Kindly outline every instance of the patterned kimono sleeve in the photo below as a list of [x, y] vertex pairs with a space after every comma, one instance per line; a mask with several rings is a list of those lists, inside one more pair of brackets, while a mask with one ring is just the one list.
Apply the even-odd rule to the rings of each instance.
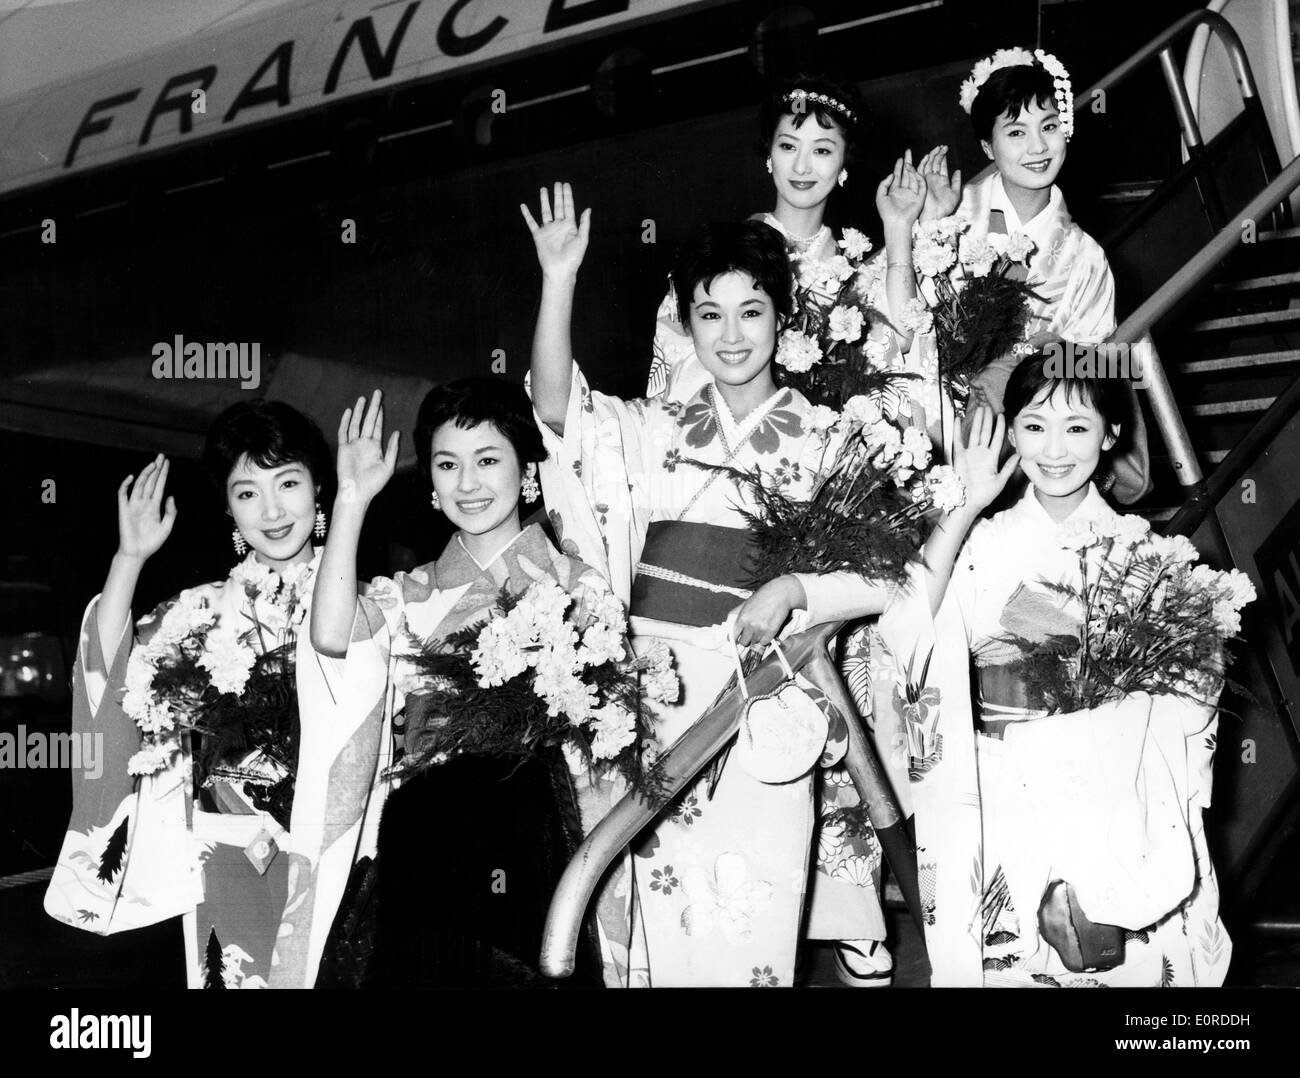
[[[187, 827], [189, 753], [178, 753], [170, 765], [154, 775], [137, 778], [128, 773], [128, 761], [140, 749], [140, 731], [121, 706], [134, 642], [130, 624], [125, 622], [111, 666], [106, 665], [96, 624], [98, 597], [89, 604], [82, 621], [73, 680], [72, 736], [93, 739], [98, 767], [74, 771], [71, 819], [44, 900], [45, 911], [56, 920], [103, 935], [154, 924], [193, 909], [202, 897], [201, 877]], [[174, 600], [169, 600], [139, 622], [140, 635], [147, 637]]]
[[287, 849], [289, 855], [288, 896], [278, 932], [269, 981], [271, 987], [301, 988], [313, 986], [327, 937], [355, 860], [374, 851], [362, 841], [369, 820], [376, 826], [388, 784], [381, 774], [389, 761], [388, 698], [390, 639], [390, 590], [395, 582], [381, 578], [361, 594], [346, 658], [341, 661], [321, 655], [311, 647], [308, 633], [299, 635], [296, 667], [301, 727], [298, 764]]
[[650, 514], [644, 486], [652, 465], [647, 428], [648, 409], [658, 407], [643, 400], [629, 401], [593, 392], [575, 362], [563, 435], [558, 435], [538, 417], [548, 456], [539, 468], [545, 503], [563, 554], [579, 558], [606, 576], [620, 600], [628, 604], [634, 567], [639, 559]]

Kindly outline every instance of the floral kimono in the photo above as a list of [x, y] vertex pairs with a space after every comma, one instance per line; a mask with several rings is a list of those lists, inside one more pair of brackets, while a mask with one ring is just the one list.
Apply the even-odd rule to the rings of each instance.
[[[449, 634], [487, 620], [505, 586], [512, 593], [521, 593], [534, 581], [549, 577], [580, 599], [610, 594], [605, 578], [580, 561], [556, 551], [538, 525], [528, 526], [486, 565], [479, 565], [455, 536], [436, 562], [387, 578], [378, 578], [363, 589], [351, 643], [345, 660], [323, 660], [340, 668], [345, 685], [353, 685], [353, 664], [360, 661], [362, 679], [377, 663], [387, 674], [378, 682], [367, 680], [363, 688], [372, 695], [367, 705], [382, 709], [392, 730], [411, 752], [427, 731], [413, 728], [408, 701], [421, 690], [425, 677], [409, 661], [417, 652], [417, 643], [443, 639]], [[598, 894], [595, 914], [605, 985], [612, 987], [638, 987], [646, 982], [644, 946], [635, 931], [630, 863], [615, 868]], [[592, 771], [575, 752], [565, 751], [583, 833], [588, 832], [626, 792], [622, 779], [605, 771]], [[380, 889], [383, 896], [386, 857], [418, 858], [424, 855], [417, 849], [392, 850], [381, 835]], [[463, 828], [472, 828], [474, 806], [466, 804]], [[407, 790], [394, 793], [392, 809]], [[494, 901], [485, 886], [483, 903]], [[437, 767], [426, 774], [436, 781]], [[381, 932], [385, 932], [381, 902]]]
[[[45, 899], [46, 912], [62, 922], [105, 935], [183, 917], [189, 987], [310, 987], [358, 845], [361, 819], [372, 789], [379, 716], [363, 716], [352, 732], [350, 755], [333, 747], [341, 732], [329, 694], [302, 685], [316, 662], [303, 633], [316, 563], [289, 571], [298, 601], [291, 606], [271, 599], [280, 578], [249, 555], [225, 581], [186, 590], [139, 621], [133, 638], [126, 624], [111, 667], [103, 660], [95, 621], [98, 599], [91, 601], [83, 620], [74, 678], [73, 730], [103, 738], [105, 764], [99, 778], [75, 775], [71, 821]], [[242, 785], [197, 773], [188, 734], [181, 733], [181, 751], [163, 754], [159, 771], [140, 766], [141, 731], [124, 709], [124, 695], [151, 673], [144, 665], [145, 648], [168, 621], [205, 608], [217, 616], [208, 638], [215, 670], [249, 628], [257, 649], [286, 645], [295, 648], [301, 722], [298, 765], [288, 831], [270, 813], [256, 808]], [[256, 767], [256, 753], [241, 766]]]
[[[1027, 223], [1020, 220], [1007, 195], [1000, 172], [994, 170], [965, 186], [957, 214], [971, 221], [971, 228], [963, 240], [980, 241], [991, 232], [1009, 235], [1024, 234], [1036, 245], [1028, 259], [1026, 280], [1038, 298], [1028, 300], [1032, 312], [1025, 331], [1026, 340], [1035, 345], [1056, 341], [1093, 345], [1105, 342], [1116, 329], [1114, 280], [1103, 249], [1070, 216], [1060, 189], [1053, 184], [1048, 205]], [[1135, 396], [1129, 426], [1133, 449], [1114, 461], [1114, 497], [1128, 505], [1150, 490], [1148, 453], [1144, 422]], [[994, 361], [973, 379], [981, 397], [1001, 413], [1003, 396], [1009, 376], [1022, 357], [1018, 352]]]
[[[1047, 584], [1079, 584], [1078, 556], [1065, 546], [1066, 526], [1052, 521], [1030, 488], [1015, 506], [976, 525], [959, 557], [937, 616], [933, 617], [922, 571], [881, 617], [880, 632], [896, 661], [895, 707], [878, 721], [891, 724], [897, 766], [909, 772], [928, 949], [936, 986], [1197, 986], [1222, 984], [1232, 947], [1218, 916], [1218, 889], [1201, 818], [1210, 801], [1217, 712], [1175, 696], [1135, 693], [1115, 703], [1068, 714], [1044, 714], [1010, 665], [1022, 654], [1009, 638], [1040, 639], [1069, 632], [1070, 613]], [[1071, 972], [1042, 931], [1040, 906], [1057, 880], [1068, 882], [1087, 921], [1122, 929], [1122, 962], [1099, 972]], [[1112, 528], [1123, 522], [1092, 485], [1067, 524]], [[972, 716], [970, 658], [974, 659], [980, 706]]]
[[[757, 468], [794, 498], [807, 497], [816, 471], [835, 457], [834, 436], [799, 392], [782, 389], [738, 423], [709, 379], [686, 403], [665, 397], [627, 402], [591, 391], [576, 365], [563, 438], [541, 425], [550, 455], [541, 467], [543, 491], [563, 547], [605, 570], [617, 594], [629, 602], [633, 645], [639, 652], [665, 640], [673, 650], [683, 688], [680, 703], [659, 711], [658, 747], [668, 748], [711, 706], [736, 667], [724, 624], [729, 612], [749, 594], [742, 576], [750, 538], [741, 509], [755, 510], [751, 494], [726, 473], [699, 465], [725, 465], [743, 470]], [[790, 986], [804, 900], [814, 817], [813, 770], [785, 782], [765, 783], [752, 775], [734, 758], [700, 777], [678, 797], [633, 852], [638, 895], [645, 919], [652, 985]], [[879, 867], [879, 848], [866, 840], [846, 836], [839, 846], [841, 874], [835, 881], [856, 892]], [[791, 632], [810, 622], [800, 617]]]
[[[821, 772], [816, 856], [806, 936], [811, 939], [884, 939], [884, 921], [879, 898], [881, 856], [876, 836], [860, 810], [859, 797], [843, 764]], [[653, 358], [646, 395], [684, 403], [711, 379], [697, 357], [689, 331], [679, 322], [675, 295], [670, 287], [657, 313]], [[913, 402], [939, 409], [937, 367], [933, 362], [933, 351], [915, 347], [903, 354], [890, 326], [877, 320], [871, 327], [864, 343], [875, 368], [909, 373], [917, 377], [874, 395], [889, 418], [912, 413]], [[771, 213], [752, 217], [765, 222], [785, 236], [798, 287], [809, 288], [811, 298], [828, 310], [840, 285], [829, 271], [830, 260], [841, 252], [832, 230], [825, 225], [810, 242], [802, 243], [790, 236]], [[846, 635], [844, 675], [863, 720], [871, 723], [869, 676], [871, 649], [870, 626], [862, 624]], [[886, 252], [882, 249], [866, 262], [864, 288], [869, 304], [897, 325], [885, 288]], [[851, 620], [858, 615], [846, 609], [842, 614]], [[818, 590], [829, 599], [828, 589]]]

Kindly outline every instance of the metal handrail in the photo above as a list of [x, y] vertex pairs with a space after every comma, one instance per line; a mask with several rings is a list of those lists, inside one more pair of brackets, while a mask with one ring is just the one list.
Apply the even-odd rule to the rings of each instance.
[[1203, 8], [1182, 17], [1083, 92], [1083, 100], [1092, 100], [1098, 92], [1107, 90], [1158, 54], [1188, 150], [1202, 146], [1201, 134], [1184, 84], [1178, 76], [1171, 45], [1190, 31], [1204, 24], [1220, 37], [1232, 63], [1244, 99], [1258, 98], [1258, 91], [1246, 53], [1234, 28], [1223, 16]]
[[[1242, 241], [1242, 224], [1229, 221], [1222, 229], [1126, 319], [1109, 338], [1110, 342], [1138, 342], [1213, 271]], [[1142, 375], [1157, 421], [1182, 485], [1194, 488], [1204, 477], [1177, 405], [1163, 364], [1152, 347], [1144, 358]], [[1254, 221], [1290, 195], [1300, 184], [1300, 158], [1299, 154], [1239, 214], [1239, 222]]]
[[[800, 670], [819, 688], [846, 721], [850, 739], [844, 762], [918, 927], [922, 917], [914, 844], [906, 821], [827, 649], [844, 623], [821, 624], [790, 638], [785, 644], [785, 656], [793, 669]], [[547, 916], [540, 958], [540, 970], [549, 977], [564, 978], [573, 972], [584, 913], [608, 866], [663, 809], [634, 792], [621, 799], [591, 831], [570, 860], [556, 888]], [[667, 800], [671, 800], [725, 747], [738, 730], [746, 699], [733, 678], [730, 689], [658, 760]], [[773, 655], [746, 676], [747, 692], [754, 697], [773, 692], [788, 675]]]
[[[1148, 336], [1151, 328], [1207, 276], [1240, 240], [1237, 226], [1227, 221], [1213, 194], [1212, 219], [1225, 221], [1218, 234], [1121, 324], [1108, 339], [1108, 343], [1143, 344], [1143, 383], [1181, 485], [1192, 489], [1205, 480], [1172, 391], [1165, 368]], [[1258, 91], [1246, 52], [1234, 28], [1222, 15], [1204, 8], [1183, 16], [1084, 91], [1083, 100], [1091, 100], [1124, 79], [1151, 59], [1158, 56], [1188, 152], [1195, 159], [1205, 151], [1201, 132], [1185, 85], [1178, 72], [1172, 46], [1182, 38], [1203, 25], [1219, 36], [1228, 54], [1246, 107], [1258, 103]], [[1255, 219], [1284, 200], [1300, 183], [1299, 158], [1282, 171], [1241, 213], [1242, 218]]]

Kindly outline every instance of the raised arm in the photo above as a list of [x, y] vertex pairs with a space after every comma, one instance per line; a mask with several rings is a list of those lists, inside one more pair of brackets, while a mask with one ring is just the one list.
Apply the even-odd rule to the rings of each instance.
[[172, 531], [176, 516], [174, 499], [168, 496], [164, 508], [162, 500], [170, 462], [160, 454], [145, 467], [132, 485], [133, 476], [127, 476], [117, 490], [119, 546], [113, 560], [96, 609], [96, 628], [106, 669], [112, 667], [123, 629], [130, 619], [135, 588], [145, 561], [160, 548]]
[[376, 389], [367, 409], [365, 399], [359, 397], [354, 407], [344, 411], [338, 430], [338, 486], [330, 530], [313, 592], [310, 629], [311, 644], [316, 651], [338, 658], [346, 655], [355, 618], [357, 599], [356, 559], [360, 533], [369, 504], [393, 476], [398, 454], [399, 433], [394, 431], [384, 449], [382, 394]]
[[556, 183], [554, 187], [554, 211], [545, 187], [540, 192], [540, 225], [525, 204], [519, 207], [534, 240], [543, 277], [541, 302], [535, 329], [531, 365], [531, 387], [535, 410], [544, 422], [559, 435], [563, 434], [572, 376], [571, 320], [577, 274], [587, 247], [591, 213], [590, 207], [578, 217], [570, 183]]
[[996, 499], [1017, 467], [1020, 457], [1014, 453], [1000, 469], [998, 463], [1005, 432], [1005, 417], [982, 405], [975, 412], [969, 433], [964, 443], [959, 437], [954, 447], [954, 467], [962, 479], [966, 489], [966, 499], [963, 505], [942, 515], [927, 540], [923, 550], [924, 576], [932, 614], [937, 614], [943, 600], [957, 557], [968, 534], [981, 512]]
[[912, 228], [926, 202], [926, 182], [912, 164], [910, 149], [896, 163], [894, 170], [878, 186], [876, 202], [884, 230], [886, 250], [886, 297], [900, 347], [905, 351], [911, 346], [912, 334], [901, 326], [899, 317], [908, 302], [916, 297], [917, 293], [912, 251]]

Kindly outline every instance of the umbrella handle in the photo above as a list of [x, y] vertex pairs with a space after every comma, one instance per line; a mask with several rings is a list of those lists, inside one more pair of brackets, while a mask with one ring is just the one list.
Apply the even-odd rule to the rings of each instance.
[[[619, 801], [585, 839], [566, 868], [551, 901], [543, 936], [540, 970], [552, 978], [568, 977], [574, 971], [576, 948], [585, 911], [600, 880], [608, 866], [662, 811], [662, 804], [656, 808], [633, 791]], [[656, 761], [660, 770], [667, 802], [678, 795], [727, 744], [737, 730], [745, 703], [745, 691], [758, 697], [775, 691], [788, 676], [775, 655], [769, 655], [746, 679], [743, 687], [733, 678], [719, 700]], [[826, 623], [791, 637], [785, 644], [785, 658], [796, 671], [818, 655], [826, 656], [826, 646], [842, 623]]]

